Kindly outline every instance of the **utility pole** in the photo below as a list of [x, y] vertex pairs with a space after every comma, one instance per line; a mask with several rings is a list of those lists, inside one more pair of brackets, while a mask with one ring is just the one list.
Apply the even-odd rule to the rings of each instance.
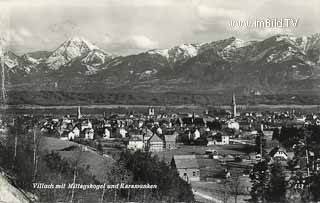
[[0, 19], [0, 54], [1, 74], [1, 90], [2, 104], [4, 108], [6, 104], [6, 98], [5, 79], [6, 81], [5, 72], [5, 68], [6, 52], [7, 48], [10, 38], [9, 34], [10, 22], [10, 9], [2, 9]]
[[5, 80], [5, 51], [1, 48], [3, 50], [0, 50], [1, 56], [0, 55], [1, 65], [1, 89], [2, 103], [3, 107], [5, 107], [6, 101], [6, 97]]
[[17, 154], [17, 150], [18, 138], [17, 126], [16, 125], [15, 119], [13, 119], [13, 127], [15, 132], [13, 133], [15, 133], [14, 146], [14, 152], [13, 157], [12, 168], [14, 168], [14, 166]]
[[260, 161], [262, 162], [262, 134], [260, 134], [260, 153], [261, 157]]
[[15, 135], [14, 150], [13, 165], [13, 169], [14, 167], [14, 163], [16, 159], [17, 154], [17, 150], [18, 138], [17, 131]]
[[33, 132], [33, 140], [34, 142], [33, 155], [34, 171], [34, 175], [33, 179], [35, 182], [37, 170], [37, 154], [36, 156], [37, 151], [37, 147], [36, 140], [37, 142], [36, 135], [36, 127], [34, 127]]
[[75, 188], [75, 183], [77, 175], [77, 167], [76, 166], [74, 167], [74, 171], [73, 176], [74, 174], [73, 180], [73, 184], [71, 198], [70, 202], [73, 203]]
[[305, 149], [306, 157], [307, 173], [307, 198], [309, 201], [310, 193], [310, 186], [309, 179], [310, 175], [309, 164], [309, 154], [308, 149], [307, 138], [306, 134], [307, 134], [305, 130], [304, 135]]

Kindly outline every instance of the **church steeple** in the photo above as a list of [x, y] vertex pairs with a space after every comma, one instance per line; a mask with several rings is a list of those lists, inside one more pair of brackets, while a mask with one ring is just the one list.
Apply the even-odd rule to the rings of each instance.
[[234, 119], [237, 115], [237, 111], [236, 100], [234, 92], [232, 94], [232, 116]]
[[80, 106], [78, 106], [77, 113], [77, 118], [80, 119], [81, 119], [82, 115], [81, 114]]

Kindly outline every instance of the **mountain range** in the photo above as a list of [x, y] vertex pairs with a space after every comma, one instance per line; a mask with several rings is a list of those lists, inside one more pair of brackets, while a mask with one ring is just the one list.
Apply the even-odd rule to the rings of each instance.
[[23, 54], [19, 56], [10, 51], [5, 52], [5, 59], [6, 83], [8, 91], [50, 91], [99, 93], [112, 92], [138, 92], [163, 93], [167, 92], [207, 94], [225, 94], [234, 91], [239, 95], [249, 96], [254, 95], [277, 95], [285, 94], [318, 95], [320, 84], [320, 34], [314, 34], [309, 36], [297, 37], [289, 35], [276, 35], [263, 40], [255, 41], [246, 41], [233, 37], [222, 40], [198, 44], [184, 44], [166, 49], [155, 49], [134, 55], [120, 56], [102, 50], [82, 37], [74, 37], [66, 41], [53, 51], [41, 51]]

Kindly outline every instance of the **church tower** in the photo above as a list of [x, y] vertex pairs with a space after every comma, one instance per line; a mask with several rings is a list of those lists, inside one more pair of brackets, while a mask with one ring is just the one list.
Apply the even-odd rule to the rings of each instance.
[[236, 100], [234, 92], [233, 91], [232, 98], [232, 116], [234, 119], [237, 115], [237, 111]]
[[148, 112], [149, 117], [150, 116], [154, 116], [155, 115], [154, 108], [155, 107], [149, 107]]
[[81, 106], [78, 106], [77, 113], [77, 118], [80, 119], [82, 118], [80, 107]]

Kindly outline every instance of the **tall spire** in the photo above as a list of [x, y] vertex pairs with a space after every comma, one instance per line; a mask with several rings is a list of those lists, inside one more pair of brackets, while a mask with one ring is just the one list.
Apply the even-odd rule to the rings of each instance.
[[237, 111], [236, 100], [234, 92], [232, 94], [232, 115], [234, 119], [237, 115]]
[[80, 106], [78, 106], [77, 113], [77, 118], [80, 119], [82, 117], [81, 112]]

